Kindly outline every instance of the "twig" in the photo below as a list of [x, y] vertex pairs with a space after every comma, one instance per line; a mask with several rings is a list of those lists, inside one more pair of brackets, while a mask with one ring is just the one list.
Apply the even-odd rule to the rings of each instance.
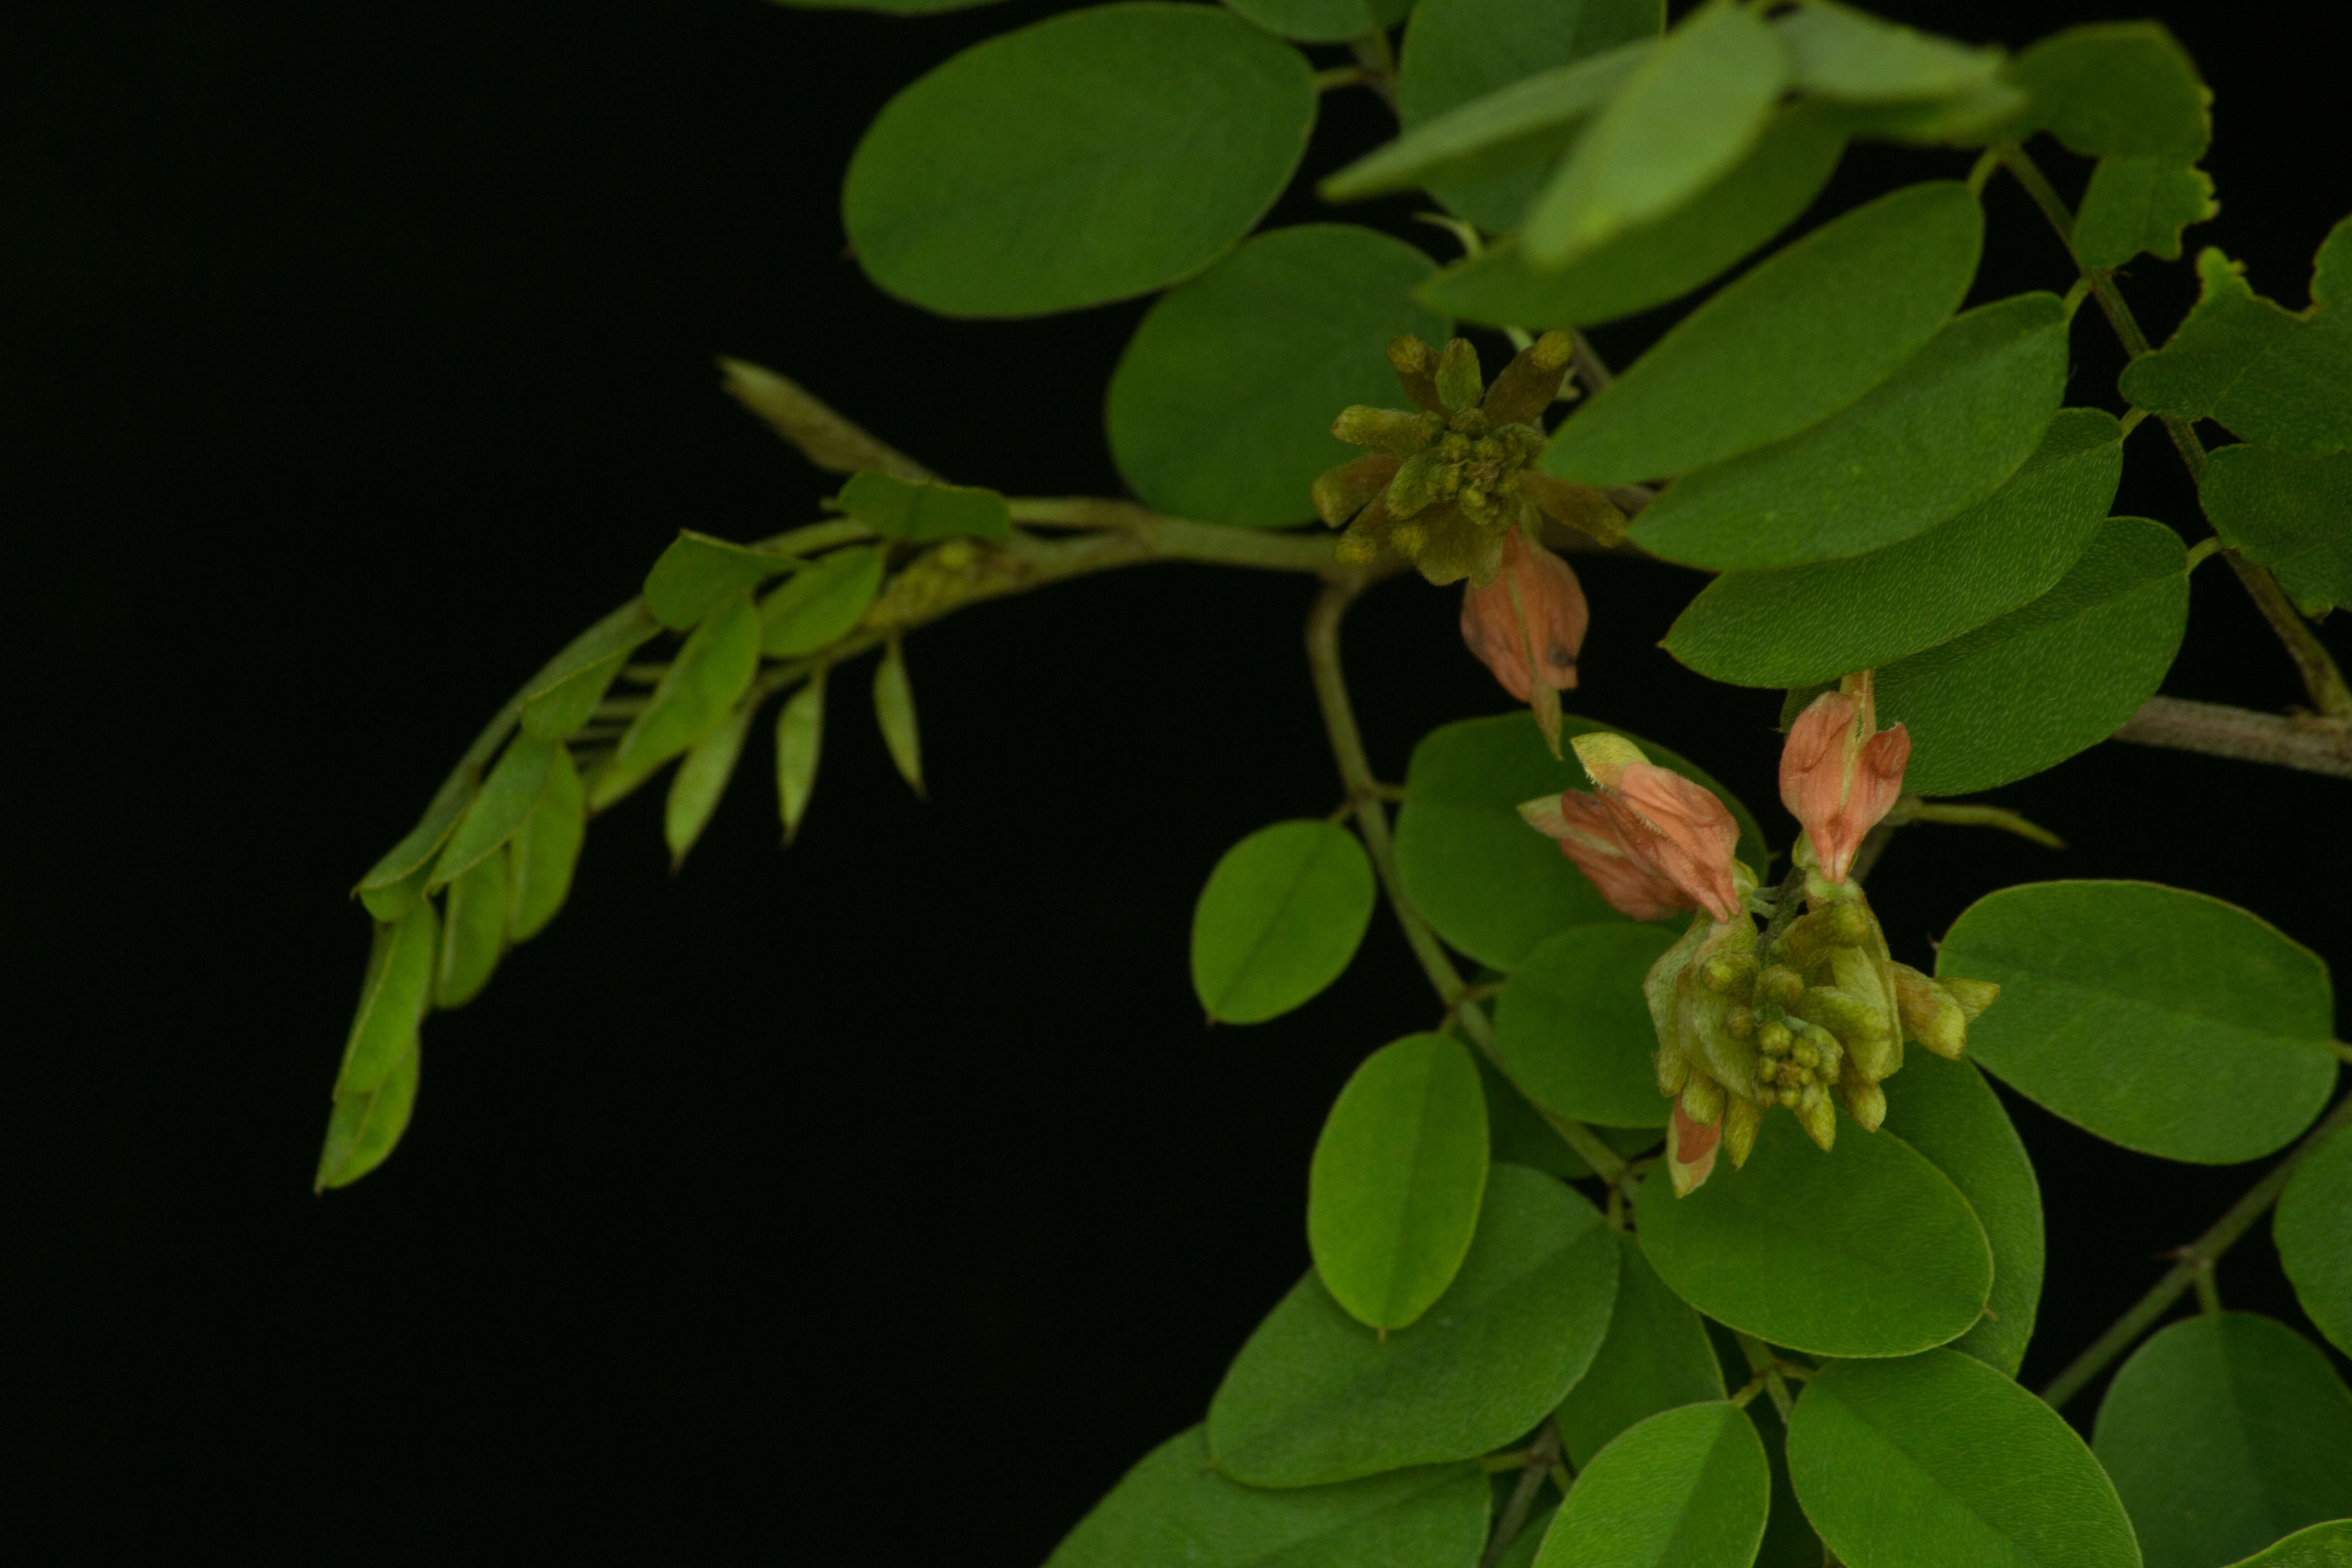
[[1524, 1529], [1538, 1492], [1559, 1458], [1560, 1444], [1555, 1422], [1548, 1416], [1533, 1444], [1526, 1450], [1525, 1466], [1481, 1558], [1480, 1568], [1492, 1568]]
[[2342, 725], [2321, 721], [2298, 721], [2221, 704], [2159, 696], [2151, 699], [2111, 739], [2137, 744], [2171, 748], [2280, 766], [2341, 778], [2352, 778], [2352, 731]]
[[2347, 1096], [2275, 1166], [2198, 1238], [2174, 1254], [2179, 1260], [2143, 1297], [2043, 1389], [2042, 1397], [2054, 1408], [2063, 1406], [2151, 1328], [2180, 1296], [2233, 1245], [2274, 1202], [2301, 1162], [2333, 1132], [2352, 1121], [2352, 1096]]
[[1914, 795], [1901, 798], [1883, 821], [1899, 825], [1916, 821], [1994, 827], [2050, 848], [2062, 849], [2066, 847], [2063, 838], [2012, 810], [1991, 805], [1925, 800]]

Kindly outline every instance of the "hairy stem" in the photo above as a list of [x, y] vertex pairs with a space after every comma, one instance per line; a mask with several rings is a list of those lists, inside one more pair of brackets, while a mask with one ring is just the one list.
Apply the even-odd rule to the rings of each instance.
[[[2294, 662], [2315, 710], [2333, 719], [2352, 719], [2352, 691], [2326, 647], [2293, 605], [2269, 570], [2226, 552], [2231, 565]], [[2074, 216], [2023, 148], [2011, 143], [1999, 148], [2000, 160], [2045, 216], [2068, 251], [2131, 359], [2149, 353], [2150, 343], [2114, 283], [2112, 268], [2084, 267], [2073, 243]], [[2172, 415], [2158, 416], [2193, 480], [2201, 476], [2207, 456], [2191, 423]]]
[[[1348, 607], [1376, 578], [1379, 567], [1333, 576], [1316, 597], [1306, 624], [1306, 643], [1310, 671], [1332, 752], [1360, 835], [1376, 868], [1391, 910], [1413, 953], [1444, 1004], [1459, 1019], [1464, 1034], [1509, 1079], [1496, 1052], [1494, 1027], [1432, 930], [1411, 903], [1403, 889], [1381, 787], [1371, 767], [1353, 711], [1341, 661], [1339, 632]], [[1552, 1115], [1529, 1098], [1538, 1113], [1603, 1180], [1615, 1184], [1627, 1163], [1587, 1127]]]
[[2183, 750], [2281, 766], [2342, 778], [2352, 778], [2352, 736], [2340, 728], [2218, 704], [2160, 696], [2150, 699], [2139, 711], [2110, 738], [2119, 742]]
[[2272, 1206], [2302, 1161], [2331, 1134], [2352, 1121], [2352, 1096], [2347, 1096], [2271, 1171], [2235, 1203], [2200, 1236], [2173, 1255], [2179, 1260], [2141, 1299], [2044, 1388], [2041, 1396], [2053, 1407], [2062, 1407], [2132, 1345]]

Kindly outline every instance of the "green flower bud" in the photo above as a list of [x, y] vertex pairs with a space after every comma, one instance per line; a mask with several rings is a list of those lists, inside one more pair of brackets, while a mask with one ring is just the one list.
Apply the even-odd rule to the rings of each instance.
[[1435, 391], [1445, 408], [1454, 413], [1472, 408], [1479, 403], [1484, 391], [1484, 381], [1475, 347], [1465, 339], [1458, 337], [1449, 340], [1440, 356], [1434, 376]]
[[1350, 521], [1369, 504], [1386, 490], [1401, 467], [1399, 459], [1368, 455], [1326, 470], [1314, 482], [1310, 494], [1318, 517], [1328, 526], [1339, 529]]
[[1614, 546], [1624, 539], [1629, 526], [1626, 517], [1601, 491], [1558, 479], [1539, 469], [1524, 469], [1518, 477], [1519, 494], [1550, 518], [1584, 533], [1604, 546]]
[[1710, 1125], [1718, 1121], [1725, 1112], [1727, 1096], [1722, 1085], [1710, 1076], [1700, 1073], [1693, 1075], [1681, 1091], [1680, 1100], [1683, 1111], [1692, 1121], [1702, 1125]]
[[1759, 967], [1753, 955], [1748, 952], [1720, 952], [1709, 957], [1701, 967], [1701, 981], [1709, 990], [1725, 996], [1740, 996], [1752, 994]]
[[1784, 1023], [1777, 1020], [1764, 1023], [1758, 1026], [1755, 1042], [1761, 1052], [1768, 1057], [1780, 1058], [1789, 1056], [1792, 1046], [1792, 1034]]
[[1776, 964], [1762, 971], [1758, 985], [1758, 994], [1763, 1000], [1784, 1008], [1792, 1008], [1806, 991], [1802, 976], [1785, 965]]
[[1827, 959], [1834, 947], [1855, 947], [1870, 938], [1873, 925], [1866, 911], [1852, 900], [1839, 900], [1796, 919], [1781, 935], [1773, 951], [1776, 959], [1801, 972]]
[[1423, 411], [1443, 412], [1434, 380], [1439, 357], [1434, 350], [1419, 337], [1409, 334], [1392, 340], [1387, 349], [1387, 356], [1405, 394]]
[[1352, 405], [1343, 410], [1334, 421], [1330, 431], [1339, 440], [1388, 457], [1408, 458], [1432, 446], [1445, 433], [1444, 416], [1433, 412], [1409, 413], [1364, 405]]
[[1735, 1169], [1741, 1168], [1751, 1151], [1761, 1121], [1761, 1107], [1748, 1099], [1733, 1095], [1727, 1100], [1722, 1129], [1722, 1147], [1728, 1154]]
[[1909, 1035], [1937, 1054], [1958, 1060], [1965, 1048], [1968, 1016], [1958, 1000], [1944, 986], [1932, 978], [1905, 964], [1891, 964], [1902, 1022]]
[[1755, 1040], [1758, 1025], [1752, 1009], [1745, 1005], [1734, 1005], [1727, 1010], [1722, 1020], [1722, 1026], [1725, 1033], [1734, 1039], [1744, 1043]]
[[1885, 1008], [1874, 1005], [1837, 987], [1809, 987], [1789, 1010], [1798, 1016], [1829, 1030], [1851, 1047], [1864, 1041], [1877, 1042], [1891, 1039], [1892, 1030]]
[[1855, 1080], [1843, 1086], [1842, 1092], [1851, 1115], [1864, 1131], [1875, 1131], [1883, 1122], [1886, 1109], [1885, 1095], [1876, 1083]]
[[1574, 340], [1567, 331], [1548, 331], [1527, 349], [1520, 351], [1498, 375], [1484, 399], [1486, 411], [1496, 423], [1536, 422], [1557, 398], [1572, 358]]
[[1937, 983], [1958, 1003], [1967, 1020], [1972, 1022], [1995, 1001], [2000, 989], [1997, 984], [1975, 980], [1954, 978], [1941, 978]]
[[1405, 459], [1398, 468], [1385, 494], [1389, 513], [1399, 520], [1409, 519], [1450, 497], [1449, 479], [1458, 483], [1458, 473], [1441, 449], [1425, 449]]
[[1824, 1090], [1818, 1087], [1810, 1087], [1801, 1091], [1784, 1090], [1784, 1096], [1794, 1094], [1797, 1098], [1793, 1108], [1800, 1122], [1820, 1148], [1826, 1152], [1832, 1149], [1835, 1138], [1835, 1109]]

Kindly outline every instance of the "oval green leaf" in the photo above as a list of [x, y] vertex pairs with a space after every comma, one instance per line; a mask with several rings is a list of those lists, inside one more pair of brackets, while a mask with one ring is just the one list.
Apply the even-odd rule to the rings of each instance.
[[2143, 1344], [2116, 1373], [2096, 1417], [2094, 1448], [2130, 1515], [2147, 1568], [2210, 1568], [2259, 1551], [2283, 1536], [2316, 1522], [2352, 1515], [2352, 1395], [2319, 1349], [2273, 1318], [2229, 1311], [2199, 1316], [2170, 1325]]
[[583, 726], [632, 651], [662, 632], [664, 626], [639, 598], [621, 607], [579, 636], [543, 667], [525, 688], [521, 725], [526, 733], [543, 739], [561, 741]]
[[1646, 1181], [1637, 1201], [1637, 1235], [1646, 1256], [1668, 1287], [1707, 1316], [1773, 1343], [1825, 1356], [1901, 1357], [1950, 1341], [1974, 1327], [1987, 1305], [1993, 1263], [1985, 1231], [1955, 1184], [1900, 1139], [1842, 1122], [1833, 1151], [1821, 1152], [1786, 1113], [1768, 1112], [1747, 1165], [1733, 1171], [1727, 1162], [1706, 1184], [1679, 1200], [1664, 1180]]
[[2272, 567], [2281, 585], [2300, 605], [2352, 607], [2352, 452], [2320, 458], [2295, 457], [2262, 447], [2233, 444], [2212, 452], [2199, 479], [2200, 502], [2219, 534], [2248, 560]]
[[1471, 1465], [1422, 1468], [1334, 1486], [1273, 1490], [1240, 1486], [1213, 1469], [1203, 1428], [1195, 1426], [1162, 1444], [1134, 1467], [1056, 1548], [1045, 1568], [1471, 1568], [1486, 1535], [1490, 1489], [1481, 1470]]
[[504, 950], [509, 912], [509, 856], [493, 853], [448, 883], [443, 913], [441, 937], [435, 974], [434, 1006], [454, 1010], [470, 1001], [488, 983]]
[[[1415, 907], [1447, 942], [1482, 963], [1507, 972], [1545, 937], [1571, 925], [1622, 920], [1553, 842], [1529, 829], [1516, 809], [1520, 803], [1550, 793], [1590, 787], [1577, 763], [1553, 757], [1525, 712], [1456, 722], [1432, 731], [1416, 746], [1407, 773], [1407, 798], [1397, 823], [1397, 854], [1406, 892]], [[1755, 868], [1767, 864], [1761, 832], [1746, 808], [1703, 771], [1663, 747], [1630, 735], [1656, 762], [1707, 787], [1727, 805], [1743, 829], [1738, 854]], [[1563, 715], [1562, 740], [1597, 731], [1622, 733], [1588, 719]]]
[[2212, 180], [2189, 158], [2178, 155], [2101, 158], [2084, 195], [2073, 234], [2073, 247], [2082, 267], [2118, 268], [2144, 250], [2169, 261], [2181, 257], [2183, 228], [2218, 216]]
[[334, 1099], [321, 1157], [314, 1181], [314, 1192], [348, 1185], [380, 1165], [398, 1143], [410, 1120], [419, 1079], [421, 1049], [414, 1030], [405, 1047], [382, 1082], [370, 1090], [339, 1090]]
[[379, 919], [394, 919], [413, 906], [422, 891], [426, 868], [432, 864], [474, 796], [479, 782], [478, 764], [468, 763], [453, 773], [440, 786], [417, 824], [374, 865], [354, 888]]
[[1842, 101], [1870, 104], [1967, 97], [1992, 84], [2004, 57], [1998, 47], [1975, 47], [1886, 22], [1828, 0], [1811, 0], [1777, 18], [1774, 26], [1790, 58], [1793, 85], [1801, 91]]
[[1806, 1518], [1787, 1471], [1785, 1426], [1769, 1398], [1752, 1399], [1747, 1411], [1764, 1445], [1772, 1477], [1772, 1496], [1764, 1539], [1758, 1553], [1756, 1568], [1822, 1568], [1827, 1560], [1826, 1550]]
[[2273, 1235], [2285, 1271], [2307, 1316], [2338, 1349], [2352, 1356], [2352, 1133], [2338, 1131], [2306, 1156], [2282, 1194], [2273, 1219]]
[[1333, 416], [1343, 406], [1396, 402], [1396, 381], [1382, 352], [1387, 342], [1404, 332], [1442, 342], [1451, 325], [1405, 297], [1434, 267], [1422, 251], [1367, 228], [1308, 224], [1258, 236], [1203, 274], [1163, 296], [1139, 324], [1108, 384], [1107, 424], [1113, 457], [1134, 491], [1153, 508], [1174, 515], [1238, 525], [1288, 524], [1313, 517], [1309, 486], [1323, 470], [1360, 454], [1329, 435]]
[[997, 490], [925, 480], [911, 480], [881, 471], [865, 470], [852, 476], [830, 503], [881, 538], [919, 542], [962, 537], [1003, 541], [1010, 532], [1009, 506]]
[[802, 564], [796, 558], [761, 551], [691, 531], [682, 531], [655, 563], [643, 586], [644, 601], [650, 613], [666, 626], [677, 631], [688, 631], [725, 597]]
[[1837, 1361], [1808, 1381], [1794, 1410], [1788, 1439], [1788, 1465], [1805, 1511], [1829, 1548], [1852, 1568], [1954, 1568], [1959, 1564], [2000, 1564], [2003, 1568], [2139, 1568], [2140, 1556], [2116, 1489], [2081, 1439], [2049, 1405], [1979, 1360], [1945, 1349], [1900, 1361]]
[[436, 862], [427, 886], [429, 891], [452, 881], [498, 852], [522, 824], [541, 794], [560, 744], [524, 732], [512, 739], [455, 829]]
[[1593, 1174], [1589, 1165], [1565, 1142], [1559, 1134], [1503, 1075], [1484, 1052], [1474, 1054], [1485, 1093], [1491, 1159], [1496, 1163], [1526, 1166], [1567, 1180], [1581, 1180]]
[[1259, 830], [1228, 850], [1213, 871], [1196, 906], [1192, 938], [1192, 968], [1195, 993], [1213, 1020], [1238, 1023], [1262, 1022], [1303, 1005], [1336, 980], [1351, 960], [1368, 925], [1376, 895], [1369, 859], [1354, 836], [1332, 823], [1297, 819]]
[[518, 944], [537, 934], [560, 910], [568, 894], [584, 835], [584, 795], [580, 775], [568, 750], [559, 747], [551, 763], [546, 784], [522, 827], [509, 840], [508, 938]]
[[[1665, 23], [1664, 0], [1420, 0], [1413, 9], [1399, 58], [1398, 118], [1408, 136], [1435, 119], [1539, 73], [1563, 81], [1569, 68], [1615, 49], [1656, 38]], [[1493, 232], [1516, 229], [1579, 121], [1613, 93], [1632, 67], [1629, 59], [1606, 66], [1606, 75], [1568, 95], [1570, 112], [1543, 114], [1487, 151], [1482, 167], [1428, 177], [1428, 189], [1450, 212]]]
[[1764, 1449], [1753, 1426], [1739, 1408], [1720, 1400], [1662, 1412], [1624, 1431], [1581, 1470], [1552, 1521], [1535, 1561], [1537, 1568], [1749, 1568], [1765, 1531], [1771, 1480]]
[[1359, 1321], [1377, 1328], [1399, 1329], [1419, 1319], [1444, 1291], [1462, 1264], [1475, 1232], [1487, 1173], [1488, 1132], [1480, 1076], [1462, 1044], [1445, 1036], [1423, 1033], [1390, 1044], [1364, 1061], [1342, 1089], [1325, 1123], [1310, 1165], [1307, 1231], [1318, 1274], [1332, 1298]]
[[2118, 881], [2059, 881], [2015, 887], [1987, 895], [1958, 918], [1938, 952], [1937, 973], [2000, 984], [2000, 999], [1969, 1026], [1969, 1051], [1985, 1068], [2048, 1110], [2101, 1137], [2145, 1153], [2201, 1163], [2229, 1163], [2259, 1158], [2288, 1143], [2323, 1108], [2336, 1079], [2331, 986], [2322, 960], [2252, 914], [2215, 899], [2153, 884]]
[[1975, 1067], [1920, 1050], [1907, 1053], [1903, 1068], [1882, 1082], [1888, 1107], [1885, 1125], [1924, 1156], [1960, 1190], [1985, 1231], [1993, 1259], [1993, 1282], [1985, 1317], [1950, 1345], [2014, 1377], [2033, 1329], [2044, 1269], [2043, 1215], [2037, 1180], [2024, 1146], [2000, 1100]]
[[1830, 117], [1799, 105], [1777, 114], [1749, 155], [1685, 205], [1651, 224], [1629, 230], [1557, 268], [1536, 268], [1516, 239], [1507, 239], [1448, 268], [1418, 289], [1416, 297], [1433, 308], [1465, 320], [1532, 328], [1591, 325], [1626, 316], [1678, 297], [1706, 282], [1770, 239], [1802, 214], [1833, 172], [1846, 141]]
[[1955, 640], [1886, 665], [1876, 675], [1877, 706], [1882, 723], [1906, 723], [1913, 740], [1906, 788], [1925, 795], [1954, 795], [1989, 789], [2047, 769], [2108, 737], [2154, 695], [2181, 643], [2188, 611], [2187, 554], [2177, 534], [2145, 518], [2109, 519], [2059, 584], [2040, 598]]
[[2312, 1526], [2280, 1542], [2265, 1551], [2235, 1564], [2231, 1568], [2352, 1568], [2352, 1518]]
[[1623, 1430], [1660, 1412], [1726, 1396], [1720, 1365], [1700, 1317], [1660, 1280], [1630, 1235], [1615, 1234], [1620, 1256], [1618, 1288], [1608, 1331], [1590, 1370], [1573, 1387], [1554, 1415], [1572, 1468], [1581, 1470]]
[[828, 672], [819, 668], [803, 689], [789, 700], [779, 713], [774, 738], [780, 814], [786, 845], [795, 837], [813, 795], [824, 739], [824, 700]]
[[1988, 500], [1911, 539], [1857, 556], [1768, 571], [1727, 573], [1708, 584], [1676, 619], [1664, 645], [1681, 663], [1713, 679], [1744, 686], [1800, 686], [1883, 665], [1956, 638], [2032, 602], [2056, 585], [2093, 542], [2113, 500], [2122, 468], [2121, 426], [2112, 415], [2095, 409], [2062, 409], [2026, 465]]
[[713, 611], [686, 641], [590, 790], [590, 805], [598, 809], [617, 798], [653, 769], [683, 752], [724, 721], [756, 673], [761, 646], [760, 623], [748, 591], [740, 591]]
[[751, 704], [743, 703], [688, 750], [674, 777], [665, 805], [664, 830], [675, 873], [707, 826], [737, 765], [753, 712]]
[[359, 1002], [335, 1087], [336, 1096], [368, 1094], [382, 1085], [413, 1047], [420, 1022], [428, 1009], [436, 957], [439, 942], [439, 919], [430, 901], [421, 901], [397, 922], [376, 924]]
[[1788, 79], [1788, 54], [1755, 10], [1728, 0], [1710, 0], [1669, 30], [1579, 139], [1528, 209], [1522, 238], [1537, 266], [1559, 266], [1633, 227], [1656, 220], [1733, 168], [1755, 144]]
[[1669, 1103], [1657, 1088], [1652, 1059], [1658, 1037], [1641, 985], [1651, 966], [1675, 942], [1675, 932], [1659, 926], [1618, 921], [1567, 928], [1540, 942], [1516, 965], [1496, 1005], [1496, 1053], [1512, 1079], [1536, 1104], [1570, 1120], [1627, 1127], [1664, 1127]]
[[2188, 54], [2162, 25], [2150, 20], [2080, 26], [2046, 37], [2024, 51], [2011, 68], [2011, 79], [2029, 91], [2032, 105], [2024, 121], [2011, 132], [2021, 142], [2035, 129], [2047, 130], [2070, 150], [2089, 156], [2200, 155], [2210, 139], [2210, 98]]
[[991, 317], [1034, 315], [1103, 303], [1155, 289], [1202, 268], [1255, 226], [1284, 187], [1303, 152], [1317, 111], [1310, 68], [1299, 53], [1229, 13], [1205, 6], [1150, 3], [1095, 6], [1051, 18], [969, 47], [898, 93], [870, 126], [850, 161], [843, 197], [844, 223], [863, 268], [884, 290], [944, 314]]
[[761, 652], [772, 658], [798, 658], [827, 647], [855, 629], [879, 591], [884, 569], [883, 547], [861, 545], [827, 553], [766, 595], [758, 605]]
[[873, 688], [873, 701], [878, 728], [896, 768], [919, 799], [926, 793], [921, 772], [919, 717], [904, 658], [902, 639], [895, 636], [890, 638], [877, 668]]
[[1495, 1166], [1470, 1251], [1448, 1292], [1416, 1324], [1382, 1335], [1347, 1315], [1310, 1271], [1246, 1342], [1213, 1400], [1206, 1429], [1217, 1468], [1236, 1480], [1258, 1487], [1301, 1487], [1350, 1479], [1410, 1466], [1473, 1458], [1524, 1434], [1557, 1405], [1589, 1364], [1604, 1334], [1616, 1284], [1617, 1258], [1610, 1235], [1589, 1202], [1550, 1177], [1517, 1167]]
[[1983, 213], [1960, 182], [1927, 182], [1900, 189], [1843, 215], [1790, 244], [1710, 298], [1562, 426], [1543, 455], [1543, 467], [1565, 479], [1599, 487], [1686, 472], [1780, 441], [1853, 404], [1927, 343], [1958, 304], [1975, 270], [1982, 239]]
[[1917, 535], [1992, 495], [2038, 447], [2059, 406], [2067, 367], [2067, 310], [2056, 297], [2037, 292], [1982, 306], [1954, 318], [1889, 376], [1852, 405], [1781, 441], [1684, 476], [1639, 515], [1631, 532], [1638, 543], [1668, 559], [1717, 570], [1762, 570], [1863, 553]]
[[1412, 0], [1224, 0], [1236, 13], [1277, 36], [1303, 42], [1340, 42], [1384, 31], [1403, 19], [1412, 7]]

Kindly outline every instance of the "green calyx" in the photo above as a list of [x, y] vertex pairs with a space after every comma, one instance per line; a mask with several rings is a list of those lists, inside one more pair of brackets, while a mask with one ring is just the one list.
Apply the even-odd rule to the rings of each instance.
[[1547, 515], [1612, 542], [1622, 531], [1622, 515], [1601, 494], [1529, 472], [1548, 440], [1538, 422], [1567, 376], [1572, 339], [1556, 331], [1520, 353], [1489, 385], [1483, 383], [1475, 349], [1465, 339], [1453, 339], [1439, 352], [1417, 337], [1399, 337], [1389, 345], [1389, 358], [1415, 411], [1351, 405], [1334, 420], [1333, 435], [1369, 455], [1327, 471], [1314, 485], [1315, 509], [1328, 525], [1347, 530], [1337, 549], [1342, 563], [1362, 565], [1390, 547], [1411, 559], [1431, 583], [1488, 582], [1501, 565], [1504, 540], [1510, 528]]

